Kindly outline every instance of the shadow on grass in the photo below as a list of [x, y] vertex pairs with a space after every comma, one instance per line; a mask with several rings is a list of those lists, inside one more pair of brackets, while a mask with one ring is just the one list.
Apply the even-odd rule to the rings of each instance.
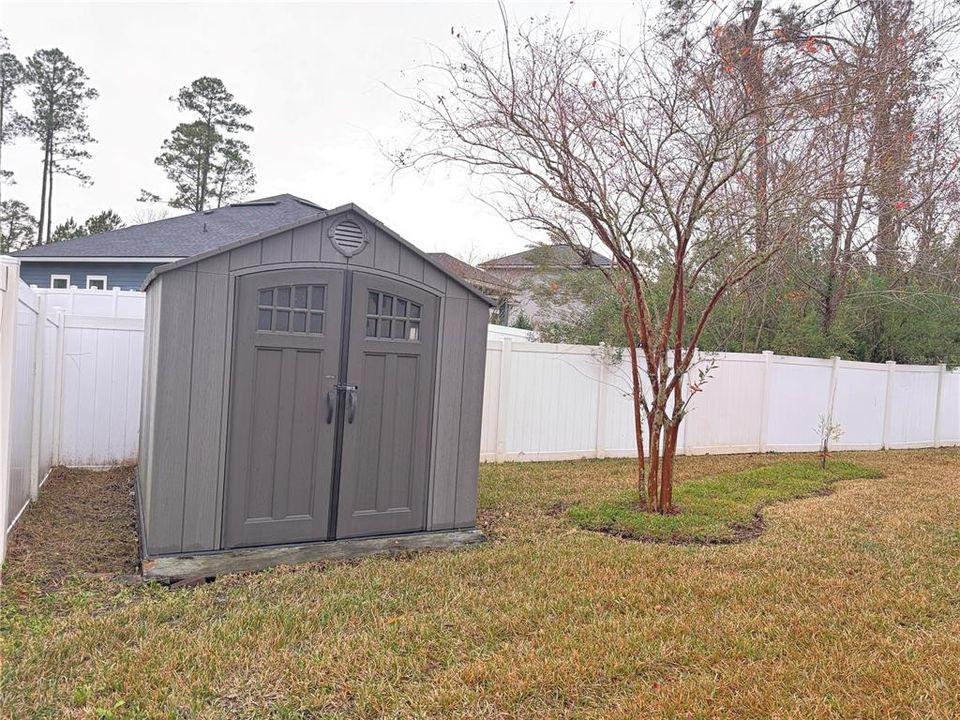
[[721, 474], [686, 481], [674, 487], [675, 513], [663, 515], [644, 511], [638, 504], [636, 491], [622, 492], [613, 498], [595, 503], [581, 503], [567, 510], [568, 518], [580, 528], [636, 540], [676, 544], [724, 544], [738, 542], [757, 537], [764, 530], [763, 509], [772, 504], [827, 493], [836, 481], [881, 477], [879, 471], [849, 462], [833, 461], [823, 468], [814, 462], [789, 462], [732, 473]]

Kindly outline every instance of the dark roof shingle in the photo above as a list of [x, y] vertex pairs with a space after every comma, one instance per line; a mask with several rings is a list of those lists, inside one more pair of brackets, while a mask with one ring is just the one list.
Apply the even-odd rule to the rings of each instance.
[[270, 197], [132, 226], [105, 233], [27, 248], [12, 254], [23, 259], [46, 257], [79, 257], [182, 258], [197, 255], [261, 233], [323, 213], [324, 209], [309, 201], [287, 194]]

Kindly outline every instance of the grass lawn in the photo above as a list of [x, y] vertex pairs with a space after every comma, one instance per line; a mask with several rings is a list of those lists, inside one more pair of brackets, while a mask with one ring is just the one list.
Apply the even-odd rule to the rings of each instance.
[[[617, 500], [632, 486], [632, 463], [618, 460], [483, 466], [480, 513], [492, 542], [469, 550], [288, 568], [222, 578], [202, 587], [171, 590], [112, 578], [129, 572], [134, 547], [128, 516], [104, 509], [126, 501], [123, 474], [68, 473], [54, 479], [14, 532], [2, 592], [2, 716], [14, 718], [587, 718], [957, 718], [960, 714], [960, 449], [837, 455], [839, 460], [880, 469], [884, 477], [837, 481], [832, 493], [771, 505], [764, 510], [765, 532], [753, 541], [724, 545], [640, 543], [576, 528], [567, 514], [571, 506]], [[678, 482], [741, 472], [797, 456], [681, 457]], [[64, 508], [72, 500], [86, 503], [92, 520]]]
[[879, 477], [878, 471], [849, 462], [830, 462], [823, 469], [813, 460], [777, 463], [767, 466], [697, 478], [678, 484], [674, 494], [675, 514], [663, 515], [644, 512], [638, 507], [636, 487], [625, 491], [612, 499], [576, 504], [568, 513], [575, 524], [585, 529], [601, 531], [624, 537], [658, 541], [723, 543], [755, 537], [763, 529], [761, 510], [772, 503], [799, 498], [828, 491], [831, 484], [839, 480]]

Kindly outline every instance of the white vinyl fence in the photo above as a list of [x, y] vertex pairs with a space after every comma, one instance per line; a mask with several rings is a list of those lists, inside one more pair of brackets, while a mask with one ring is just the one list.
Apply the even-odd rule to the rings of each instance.
[[[681, 427], [678, 451], [687, 454], [787, 451], [817, 451], [820, 441], [817, 429], [822, 416], [840, 424], [843, 436], [831, 446], [838, 450], [935, 447], [960, 444], [960, 370], [948, 371], [945, 366], [881, 364], [780, 356], [767, 352], [759, 354], [723, 353], [699, 356], [697, 368], [709, 371], [706, 383], [690, 403], [690, 413]], [[525, 461], [627, 456], [636, 456], [628, 357], [616, 362], [596, 347], [531, 343], [491, 335], [488, 341], [481, 446], [481, 461]]]
[[[55, 290], [31, 288], [20, 282], [17, 261], [0, 257], [0, 529], [10, 529], [31, 499], [35, 499], [50, 467], [60, 464], [75, 466], [104, 466], [136, 460], [137, 451], [143, 335], [144, 297], [140, 292], [85, 290]], [[3, 556], [6, 534], [0, 531], [0, 560]]]
[[[143, 335], [144, 294], [130, 291], [30, 289], [19, 281], [16, 259], [0, 257], [0, 528], [10, 528], [54, 465], [103, 466], [137, 459]], [[698, 367], [709, 370], [708, 381], [694, 399], [678, 439], [681, 454], [818, 450], [820, 416], [839, 422], [843, 433], [835, 449], [917, 448], [960, 444], [960, 371], [934, 366], [877, 364], [756, 354], [726, 353], [700, 357]], [[492, 326], [488, 335], [481, 446], [481, 461], [529, 461], [636, 455], [628, 360], [609, 360], [600, 348], [528, 342], [527, 332]], [[0, 532], [0, 560], [6, 533]]]

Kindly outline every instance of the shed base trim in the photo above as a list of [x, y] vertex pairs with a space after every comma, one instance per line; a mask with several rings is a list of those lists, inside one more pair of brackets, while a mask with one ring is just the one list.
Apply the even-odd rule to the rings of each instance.
[[482, 542], [486, 539], [480, 529], [469, 529], [434, 531], [291, 545], [246, 548], [181, 555], [144, 557], [142, 561], [142, 574], [145, 579], [166, 582], [197, 577], [211, 577], [225, 574], [260, 570], [280, 565], [325, 561], [347, 560], [360, 557], [378, 555], [392, 555], [407, 552], [438, 549], [449, 549]]

